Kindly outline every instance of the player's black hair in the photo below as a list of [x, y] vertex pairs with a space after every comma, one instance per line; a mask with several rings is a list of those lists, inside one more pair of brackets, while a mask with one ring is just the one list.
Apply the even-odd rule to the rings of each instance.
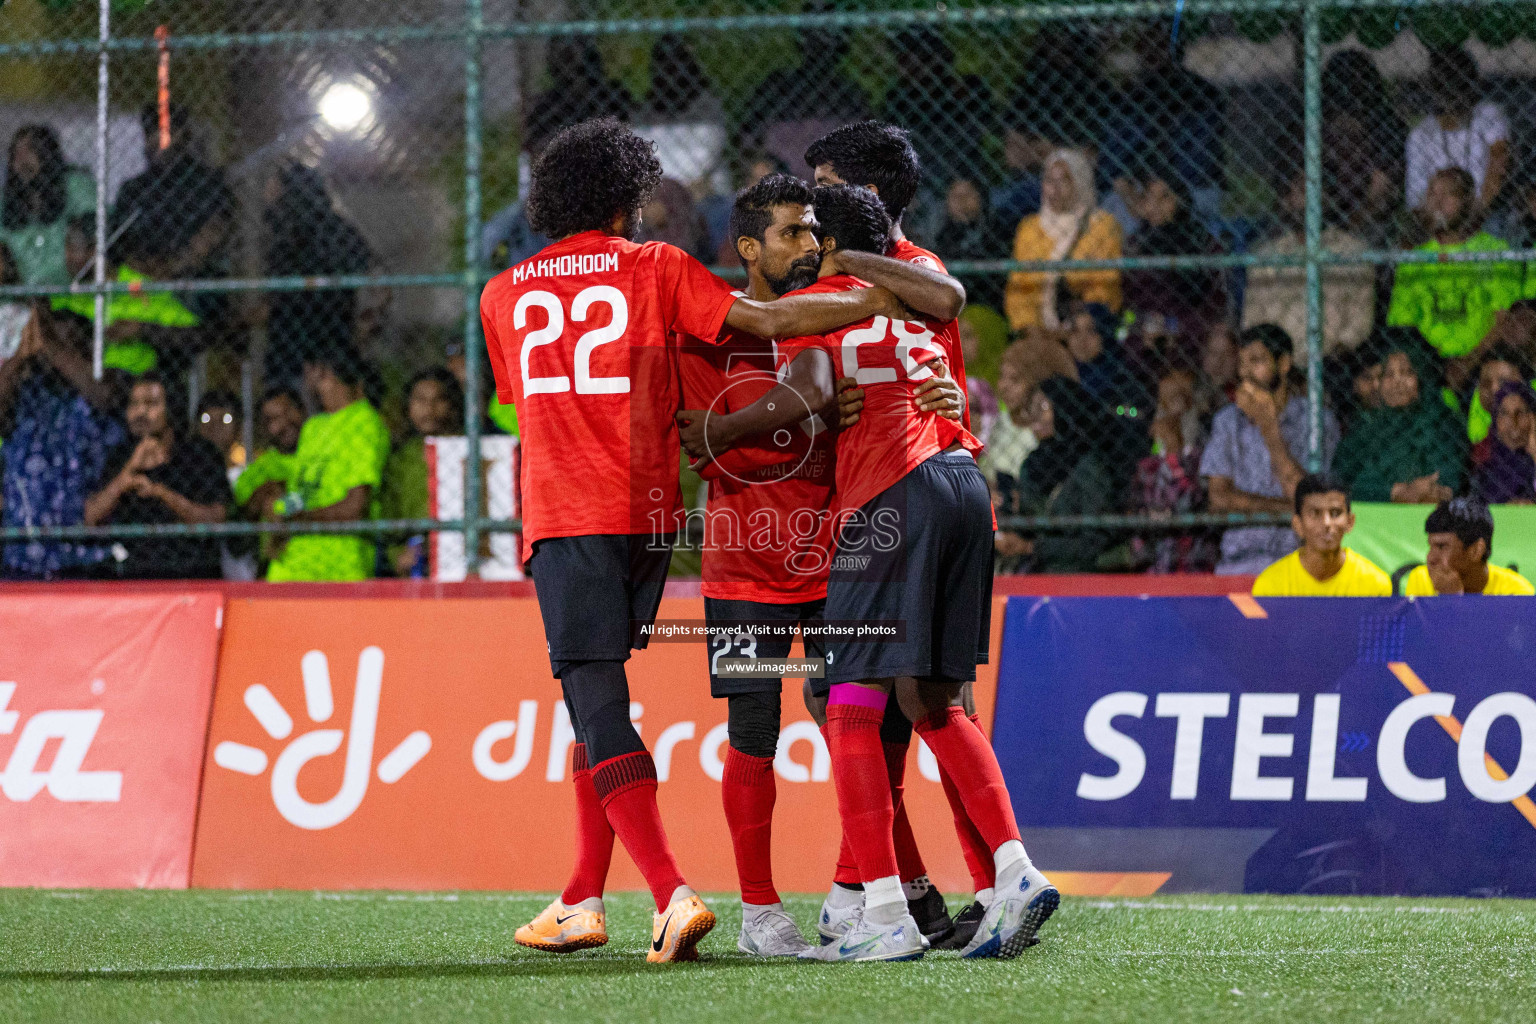
[[915, 197], [920, 177], [918, 156], [905, 129], [878, 121], [869, 120], [838, 128], [812, 143], [806, 153], [806, 163], [812, 169], [827, 163], [846, 184], [875, 187], [886, 212], [893, 223], [898, 221]]
[[241, 407], [238, 399], [231, 392], [224, 390], [211, 390], [201, 396], [195, 410], [200, 417], [202, 413], [214, 408], [224, 408], [238, 411]]
[[1303, 477], [1296, 486], [1294, 497], [1295, 512], [1298, 516], [1302, 514], [1305, 498], [1312, 495], [1336, 493], [1344, 494], [1346, 511], [1352, 510], [1348, 486], [1337, 476], [1331, 473], [1313, 473]]
[[854, 184], [817, 187], [813, 193], [813, 204], [822, 239], [834, 238], [839, 249], [884, 254], [892, 223], [879, 199], [867, 189]]
[[1469, 497], [1457, 497], [1441, 503], [1426, 517], [1425, 534], [1452, 533], [1468, 548], [1479, 539], [1485, 541], [1484, 562], [1489, 558], [1494, 529], [1494, 521], [1488, 506], [1478, 499]]
[[275, 385], [270, 387], [262, 394], [260, 402], [257, 407], [259, 409], [273, 399], [282, 398], [288, 400], [297, 408], [302, 411], [306, 408], [299, 392], [290, 386], [282, 385]]
[[616, 217], [633, 215], [653, 197], [663, 177], [654, 144], [639, 137], [614, 118], [602, 118], [585, 121], [565, 129], [552, 138], [534, 165], [526, 212], [533, 230], [555, 240], [586, 231], [608, 229]]
[[1278, 325], [1271, 323], [1261, 323], [1242, 331], [1238, 338], [1237, 346], [1239, 350], [1255, 343], [1261, 343], [1276, 361], [1282, 356], [1292, 356], [1294, 352], [1294, 343], [1288, 332]]
[[808, 206], [812, 204], [813, 188], [801, 178], [782, 173], [773, 173], [765, 176], [755, 184], [739, 191], [735, 196], [731, 216], [729, 237], [734, 241], [743, 237], [751, 237], [762, 243], [767, 229], [772, 222], [774, 207], [791, 204]]

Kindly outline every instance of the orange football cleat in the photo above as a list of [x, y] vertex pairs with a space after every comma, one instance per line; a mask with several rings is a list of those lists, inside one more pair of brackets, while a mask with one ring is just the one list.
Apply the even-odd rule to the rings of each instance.
[[650, 962], [684, 962], [698, 960], [696, 946], [716, 924], [715, 916], [697, 895], [689, 895], [670, 904], [664, 913], [656, 913], [653, 917], [653, 939], [646, 958]]
[[605, 924], [605, 917], [600, 900], [587, 900], [582, 903], [596, 903], [598, 909], [590, 909], [580, 904], [569, 907], [557, 898], [531, 922], [515, 931], [515, 942], [526, 947], [552, 953], [569, 953], [606, 944], [608, 940]]

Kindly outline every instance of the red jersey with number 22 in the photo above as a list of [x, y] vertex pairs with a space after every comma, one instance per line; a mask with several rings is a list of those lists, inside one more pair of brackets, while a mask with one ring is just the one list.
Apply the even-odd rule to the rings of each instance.
[[[917, 408], [916, 388], [934, 374], [931, 363], [948, 355], [929, 322], [892, 320], [881, 315], [819, 337], [791, 339], [780, 346], [791, 359], [806, 348], [819, 345], [832, 357], [834, 376], [853, 378], [866, 394], [858, 423], [840, 432], [836, 449], [836, 483], [841, 514], [860, 508], [929, 458], [957, 441], [974, 453], [983, 447], [960, 423]], [[832, 275], [795, 294], [837, 292], [866, 286], [850, 275]]]
[[[968, 395], [966, 371], [959, 333], [958, 320], [952, 320], [933, 326], [936, 336], [944, 348], [950, 374], [956, 382], [962, 395]], [[885, 255], [890, 258], [923, 266], [940, 273], [947, 273], [945, 264], [933, 253], [903, 238], [891, 243]], [[968, 430], [971, 423], [969, 401], [962, 411], [962, 423]]]
[[520, 428], [521, 492], [525, 562], [537, 540], [562, 536], [669, 533], [676, 529], [681, 507], [678, 466], [679, 439], [674, 417], [679, 405], [676, 334], [714, 341], [735, 298], [729, 286], [680, 249], [661, 243], [640, 244], [593, 230], [561, 240], [490, 280], [481, 297], [481, 315], [499, 400], [516, 404]]

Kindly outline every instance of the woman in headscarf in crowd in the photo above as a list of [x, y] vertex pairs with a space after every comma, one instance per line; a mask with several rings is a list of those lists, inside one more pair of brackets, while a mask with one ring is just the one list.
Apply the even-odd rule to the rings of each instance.
[[1435, 504], [1461, 492], [1465, 480], [1467, 449], [1465, 431], [1439, 396], [1439, 375], [1434, 372], [1435, 358], [1414, 329], [1385, 329], [1376, 340], [1382, 359], [1379, 407], [1360, 413], [1342, 439], [1332, 469], [1349, 484], [1351, 497], [1357, 501]]
[[0, 199], [0, 242], [9, 246], [20, 284], [69, 284], [64, 254], [66, 229], [71, 218], [95, 211], [95, 184], [91, 176], [66, 164], [61, 144], [55, 131], [46, 125], [36, 124], [21, 126], [12, 137], [7, 162], [3, 195]]
[[1536, 394], [1528, 384], [1512, 382], [1500, 386], [1495, 401], [1494, 427], [1490, 435], [1491, 445], [1487, 460], [1477, 469], [1472, 492], [1487, 504], [1513, 503], [1526, 504], [1536, 502], [1536, 447]]
[[[1122, 239], [1119, 225], [1112, 216], [1097, 207], [1093, 171], [1086, 157], [1080, 151], [1063, 149], [1050, 154], [1044, 165], [1041, 212], [1022, 219], [1015, 234], [1013, 256], [1018, 261], [1080, 259], [1114, 259], [1122, 256]], [[1102, 304], [1112, 311], [1119, 311], [1122, 301], [1119, 271], [1108, 270], [1059, 273], [1020, 270], [1009, 277], [1004, 303], [1011, 328], [1017, 332], [1034, 326], [1061, 327], [1072, 299]]]
[[[265, 271], [276, 278], [365, 273], [371, 261], [371, 250], [359, 230], [337, 210], [320, 172], [295, 162], [282, 164], [267, 182], [265, 220], [270, 234]], [[275, 292], [269, 296], [267, 373], [273, 380], [289, 384], [300, 378], [304, 359], [310, 356], [354, 351], [357, 314], [357, 291], [349, 289]]]
[[[1040, 384], [1038, 410], [1032, 429], [1040, 443], [1019, 468], [1019, 510], [1020, 514], [1061, 516], [1103, 514], [1118, 511], [1118, 497], [1123, 492], [1124, 468], [1113, 465], [1113, 455], [1104, 451], [1104, 440], [1115, 424], [1079, 384], [1064, 377], [1053, 377]], [[1051, 573], [1094, 572], [1099, 557], [1110, 545], [1110, 535], [1100, 530], [1042, 533], [1032, 541], [1030, 565], [1033, 571]]]
[[[1171, 336], [1193, 346], [1203, 339], [1210, 325], [1226, 317], [1226, 292], [1221, 271], [1191, 267], [1187, 269], [1152, 269], [1128, 271], [1124, 276], [1125, 306], [1137, 316], [1139, 332]], [[1194, 213], [1188, 187], [1176, 173], [1154, 166], [1140, 176], [1138, 211], [1143, 226], [1126, 241], [1127, 256], [1189, 256], [1221, 254], [1222, 246]]]

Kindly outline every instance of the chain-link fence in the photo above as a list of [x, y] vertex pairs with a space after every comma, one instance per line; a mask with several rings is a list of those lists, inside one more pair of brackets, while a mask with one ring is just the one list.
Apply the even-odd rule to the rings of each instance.
[[656, 145], [667, 179], [644, 215], [643, 238], [671, 242], [724, 271], [737, 261], [728, 228], [732, 192], [776, 169], [807, 176], [806, 147], [831, 128], [870, 116], [910, 128], [923, 170], [903, 230], [945, 260], [969, 290], [963, 326], [973, 419], [1004, 527], [997, 544], [1003, 571], [1258, 569], [1288, 548], [1288, 492], [1303, 471], [1330, 467], [1361, 501], [1428, 501], [1468, 492], [1495, 502], [1536, 500], [1536, 276], [1526, 273], [1536, 229], [1536, 178], [1528, 155], [1536, 106], [1536, 5], [1288, 0], [963, 4], [503, 0], [269, 0], [9, 0], [0, 11], [0, 137], [9, 138], [0, 224], [0, 458], [4, 458], [4, 572], [9, 577], [142, 576], [315, 579], [516, 574], [515, 440], [516, 413], [492, 398], [476, 313], [481, 283], [543, 247], [521, 206], [531, 160], [558, 129], [590, 116], [617, 115]]

